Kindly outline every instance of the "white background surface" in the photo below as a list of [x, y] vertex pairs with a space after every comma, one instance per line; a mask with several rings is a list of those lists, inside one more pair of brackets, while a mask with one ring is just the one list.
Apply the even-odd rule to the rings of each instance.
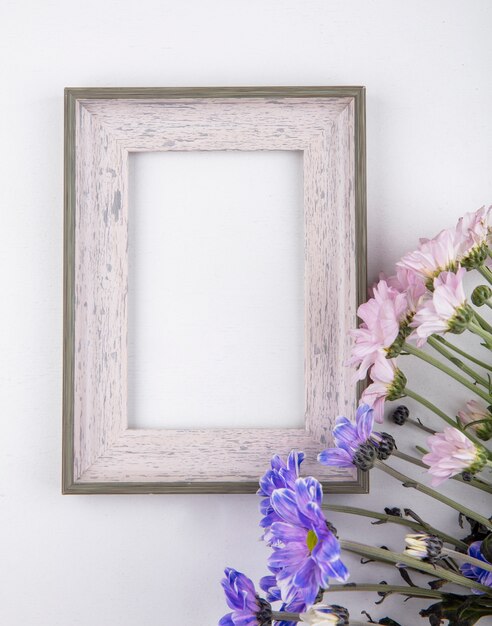
[[[257, 580], [265, 571], [266, 548], [259, 542], [257, 502], [255, 496], [126, 496], [64, 497], [60, 496], [62, 285], [62, 90], [64, 86], [100, 86], [365, 84], [368, 91], [368, 170], [369, 278], [374, 279], [380, 270], [390, 271], [399, 255], [415, 246], [418, 236], [431, 236], [462, 214], [492, 201], [491, 43], [492, 5], [486, 1], [305, 0], [169, 1], [165, 0], [64, 2], [57, 0], [41, 2], [2, 0], [0, 7], [1, 160], [0, 177], [0, 282], [2, 290], [0, 349], [0, 417], [0, 623], [9, 626], [153, 626], [162, 625], [213, 626], [226, 609], [218, 583], [224, 565], [234, 566]], [[372, 483], [371, 507], [390, 505], [411, 506], [430, 518], [437, 514], [432, 503], [409, 492], [393, 491], [395, 484], [376, 475]], [[413, 604], [392, 601], [374, 608], [372, 598], [336, 597], [336, 601], [352, 605], [354, 619], [365, 606], [374, 616], [392, 614], [407, 626], [420, 623]], [[399, 549], [401, 532], [350, 520], [343, 522], [344, 537], [363, 537]], [[452, 395], [441, 379], [420, 368], [406, 369], [413, 385], [451, 407]], [[369, 506], [369, 497], [332, 497], [333, 501]], [[468, 503], [486, 513], [486, 500], [473, 492]], [[387, 567], [373, 574], [375, 580], [391, 579]], [[362, 583], [370, 578], [367, 568], [352, 577]]]

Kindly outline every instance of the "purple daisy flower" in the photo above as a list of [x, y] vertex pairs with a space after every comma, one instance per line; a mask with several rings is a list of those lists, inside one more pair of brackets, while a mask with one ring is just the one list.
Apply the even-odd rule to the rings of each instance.
[[286, 462], [278, 455], [273, 456], [271, 460], [271, 469], [267, 470], [264, 475], [260, 478], [259, 485], [260, 487], [257, 494], [263, 497], [260, 503], [260, 511], [263, 517], [260, 522], [260, 526], [265, 529], [263, 539], [269, 544], [271, 539], [268, 530], [274, 521], [280, 521], [272, 506], [270, 499], [272, 494], [276, 489], [283, 488], [287, 488], [293, 490], [296, 479], [299, 477], [299, 468], [304, 459], [305, 455], [301, 452], [291, 451]]
[[275, 568], [269, 567], [269, 569], [272, 573], [271, 575], [265, 576], [261, 578], [259, 583], [260, 587], [264, 592], [267, 600], [271, 603], [276, 602], [281, 600], [280, 590], [277, 584], [276, 575], [281, 568]]
[[219, 626], [269, 626], [271, 623], [271, 607], [269, 603], [258, 596], [253, 583], [247, 576], [231, 568], [225, 568], [225, 577], [221, 582], [226, 598], [226, 602], [233, 612], [225, 615], [219, 622]]
[[[278, 586], [276, 576], [281, 568], [269, 568], [273, 575], [263, 577], [260, 581], [260, 587], [265, 592], [267, 600], [272, 603], [274, 602], [281, 601], [281, 596], [280, 589]], [[301, 594], [298, 594], [291, 602], [282, 604], [279, 610], [288, 612], [301, 613], [306, 610], [306, 604]], [[297, 622], [281, 620], [274, 622], [275, 626], [297, 626]]]
[[322, 451], [318, 456], [318, 460], [321, 464], [339, 467], [349, 467], [355, 465], [366, 471], [371, 468], [376, 458], [385, 459], [390, 455], [395, 445], [394, 438], [386, 433], [373, 432], [374, 416], [374, 411], [369, 405], [363, 404], [358, 407], [356, 414], [356, 423], [354, 424], [345, 417], [337, 417], [333, 432], [333, 436], [336, 447]]
[[[488, 587], [492, 587], [492, 572], [481, 568], [478, 566], [468, 563], [463, 563], [460, 568], [462, 574], [468, 578]], [[490, 563], [484, 556], [481, 551], [482, 541], [475, 541], [469, 546], [468, 551], [469, 556], [473, 557], [486, 563]], [[473, 593], [482, 594], [482, 592], [473, 589]]]
[[275, 490], [271, 497], [272, 506], [281, 520], [272, 524], [271, 531], [273, 538], [273, 553], [269, 559], [269, 566], [277, 570], [276, 577], [282, 600], [288, 604], [296, 599], [302, 598], [307, 607], [313, 604], [320, 589], [328, 587], [330, 577], [345, 582], [348, 577], [348, 570], [340, 559], [340, 544], [329, 528], [321, 509], [323, 493], [320, 483], [313, 477], [296, 479], [294, 491], [285, 488]]
[[318, 455], [318, 460], [321, 464], [342, 467], [349, 467], [353, 465], [353, 459], [355, 454], [360, 446], [367, 443], [372, 433], [373, 425], [374, 421], [373, 410], [369, 405], [363, 404], [357, 409], [356, 416], [356, 423], [354, 424], [345, 417], [337, 417], [335, 426], [333, 430], [333, 436], [336, 447], [325, 450]]

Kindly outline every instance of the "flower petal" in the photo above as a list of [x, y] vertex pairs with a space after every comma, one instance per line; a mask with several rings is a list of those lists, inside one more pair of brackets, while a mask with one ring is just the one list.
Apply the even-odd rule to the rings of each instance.
[[370, 436], [372, 432], [374, 419], [374, 413], [372, 408], [367, 404], [361, 404], [357, 410], [356, 416], [357, 428], [358, 436], [361, 441], [366, 441]]
[[301, 524], [296, 499], [294, 492], [288, 489], [278, 489], [273, 492], [271, 498], [272, 507], [282, 520], [297, 525]]
[[349, 467], [353, 466], [352, 460], [352, 456], [345, 450], [338, 448], [333, 448], [322, 451], [318, 455], [318, 460], [321, 464], [329, 466], [340, 467]]

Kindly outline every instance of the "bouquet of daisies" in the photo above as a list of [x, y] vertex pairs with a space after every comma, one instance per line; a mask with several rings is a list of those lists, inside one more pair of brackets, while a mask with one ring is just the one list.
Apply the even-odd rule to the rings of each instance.
[[[286, 460], [276, 455], [259, 483], [262, 538], [269, 548], [268, 575], [260, 580], [261, 596], [248, 576], [228, 567], [222, 584], [230, 611], [220, 621], [219, 626], [294, 626], [299, 622], [314, 626], [376, 624], [402, 626], [388, 616], [376, 622], [366, 613], [366, 622], [352, 620], [347, 608], [338, 604], [341, 593], [350, 590], [376, 592], [382, 599], [393, 594], [430, 600], [430, 605], [419, 612], [432, 626], [447, 623], [451, 626], [471, 626], [492, 615], [492, 520], [435, 489], [449, 479], [460, 482], [463, 489], [479, 489], [491, 504], [492, 484], [486, 480], [492, 466], [492, 453], [486, 444], [492, 436], [492, 324], [486, 319], [492, 304], [492, 206], [462, 216], [455, 228], [444, 230], [432, 239], [422, 239], [418, 249], [404, 256], [396, 265], [395, 275], [381, 278], [373, 288], [370, 299], [359, 307], [360, 327], [353, 331], [353, 346], [349, 366], [354, 367], [356, 380], [370, 378], [353, 421], [339, 416], [332, 431], [334, 446], [318, 453], [319, 463], [337, 467], [357, 467], [364, 472], [376, 469], [385, 472], [406, 488], [413, 488], [442, 504], [442, 515], [456, 514], [458, 536], [465, 522], [470, 526], [467, 537], [457, 537], [429, 524], [411, 510], [387, 509], [383, 512], [325, 503], [320, 482], [313, 476], [302, 477], [303, 452], [292, 451]], [[469, 402], [451, 413], [408, 386], [403, 364], [407, 357], [423, 360], [428, 368], [436, 368], [467, 390]], [[327, 518], [330, 511], [367, 517], [379, 523], [389, 523], [407, 527], [409, 531], [399, 552], [342, 538]], [[396, 401], [408, 396], [444, 422], [440, 431], [412, 417], [404, 404], [392, 411], [390, 419], [398, 425], [409, 424], [426, 433], [426, 447], [415, 446], [415, 455], [400, 452], [392, 435], [375, 429], [375, 424], [384, 422], [385, 401]], [[352, 552], [370, 561], [399, 569], [404, 585], [359, 584], [350, 580], [343, 553]], [[402, 473], [390, 463], [393, 456], [425, 470], [429, 478], [426, 485]], [[453, 336], [465, 333], [475, 336], [480, 352], [471, 354]], [[417, 586], [410, 577], [412, 571], [428, 578], [425, 586]], [[466, 294], [470, 271], [476, 283], [468, 299]], [[337, 596], [337, 605], [328, 600]]]

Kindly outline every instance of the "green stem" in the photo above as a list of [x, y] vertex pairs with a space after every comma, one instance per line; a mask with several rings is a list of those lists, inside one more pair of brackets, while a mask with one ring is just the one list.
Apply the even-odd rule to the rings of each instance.
[[429, 345], [446, 358], [458, 368], [488, 390], [489, 388], [489, 381], [460, 360], [442, 346], [434, 337], [430, 336], [427, 341]]
[[462, 425], [463, 430], [474, 427], [481, 424], [488, 424], [491, 422], [491, 418], [483, 418], [485, 419], [480, 419], [472, 421]]
[[486, 363], [482, 361], [462, 350], [450, 342], [443, 337], [438, 335], [431, 336], [437, 341], [443, 344], [448, 348], [453, 351], [459, 354], [468, 360], [474, 363], [480, 367], [487, 370], [492, 371], [492, 365]]
[[283, 620], [287, 621], [300, 622], [301, 620], [299, 613], [295, 613], [280, 611], [272, 611], [272, 620], [283, 621]]
[[451, 418], [441, 410], [432, 403], [422, 396], [407, 387], [405, 387], [402, 393], [418, 402], [433, 412], [440, 417], [447, 423], [451, 426], [457, 428], [457, 423]]
[[488, 530], [492, 531], [492, 522], [483, 516], [469, 508], [454, 501], [431, 488], [411, 478], [380, 461], [376, 461], [375, 466], [399, 481], [402, 482], [403, 486], [413, 488], [420, 492], [424, 493], [443, 503], [468, 517], [477, 521], [485, 526]]
[[484, 266], [483, 266], [476, 268], [483, 277], [491, 284], [492, 284], [492, 274], [488, 268]]
[[463, 553], [452, 550], [451, 549], [443, 548], [442, 553], [452, 557], [454, 559], [474, 565], [479, 567], [484, 570], [492, 572], [492, 564], [475, 558]]
[[324, 593], [336, 592], [334, 593], [351, 591], [362, 592], [393, 593], [424, 598], [441, 598], [442, 596], [441, 592], [429, 589], [414, 587], [398, 586], [378, 584], [347, 584], [343, 585], [331, 585], [328, 589], [324, 590]]
[[475, 309], [474, 311], [474, 315], [480, 326], [485, 330], [490, 333], [492, 332], [492, 327]]
[[[460, 475], [452, 476], [452, 479], [467, 484], [487, 493], [492, 494], [492, 484], [485, 481], [473, 478], [471, 481], [465, 481]], [[401, 452], [395, 449], [391, 455], [401, 459], [420, 467], [427, 469], [428, 467], [424, 462], [419, 459]]]
[[436, 434], [435, 430], [427, 426], [419, 421], [412, 418], [407, 418], [406, 423], [411, 424], [429, 434]]
[[437, 536], [441, 538], [444, 542], [449, 543], [462, 550], [467, 550], [468, 547], [466, 543], [447, 534], [427, 524], [424, 526], [417, 521], [406, 519], [396, 516], [360, 508], [341, 505], [323, 504], [322, 509], [333, 512], [337, 512], [366, 517], [379, 520], [383, 522], [391, 523], [407, 527], [418, 532], [424, 531]]
[[440, 566], [427, 563], [403, 553], [396, 553], [382, 548], [378, 548], [352, 541], [346, 540], [341, 540], [340, 543], [342, 548], [346, 550], [366, 557], [391, 563], [397, 565], [402, 564], [425, 573], [438, 577], [447, 581], [470, 589], [474, 589], [483, 592], [488, 596], [492, 596], [492, 588], [477, 583], [459, 574], [450, 571]]
[[457, 428], [461, 432], [471, 441], [477, 446], [486, 450], [488, 457], [492, 459], [492, 452], [486, 449], [469, 431], [469, 429], [463, 430], [460, 424], [452, 419], [432, 403], [422, 396], [407, 387], [405, 387], [402, 393], [418, 402], [436, 414], [452, 427]]
[[482, 326], [478, 323], [473, 322], [475, 321], [470, 321], [467, 326], [469, 330], [470, 330], [475, 334], [481, 337], [485, 341], [487, 349], [492, 349], [492, 334], [482, 328]]
[[[476, 394], [483, 398], [488, 404], [492, 404], [492, 397], [481, 389], [476, 386], [465, 378], [444, 364], [442, 362], [416, 347], [406, 342], [403, 347], [407, 352], [421, 359], [447, 374]], [[489, 336], [492, 342], [492, 335]], [[468, 324], [472, 325], [473, 321]]]
[[[282, 611], [272, 611], [272, 620], [285, 621], [298, 622], [302, 622], [301, 617], [299, 613], [295, 613]], [[351, 620], [348, 622], [348, 626], [367, 626], [367, 622], [355, 621]]]
[[403, 391], [404, 394], [418, 402], [433, 412], [440, 417], [447, 423], [452, 427], [459, 429], [468, 439], [478, 446], [483, 447], [481, 443], [469, 432], [461, 429], [459, 424], [447, 415], [432, 403], [422, 396], [407, 387]]
[[487, 493], [492, 494], [492, 484], [480, 478], [474, 478], [473, 477], [471, 481], [467, 481], [462, 478], [461, 475], [457, 475], [451, 478], [461, 483], [469, 484], [474, 487], [482, 491]]

